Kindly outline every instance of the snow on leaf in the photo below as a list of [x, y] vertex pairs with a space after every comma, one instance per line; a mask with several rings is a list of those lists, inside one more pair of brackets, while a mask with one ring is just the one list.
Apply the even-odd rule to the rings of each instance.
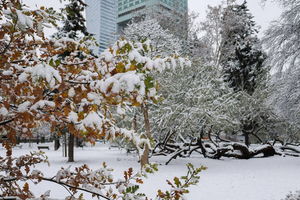
[[7, 116], [9, 112], [8, 111], [5, 107], [1, 107], [0, 110], [0, 115], [5, 116]]
[[38, 65], [32, 68], [31, 68], [30, 72], [33, 79], [33, 81], [38, 82], [40, 79], [41, 78], [45, 79], [51, 88], [54, 88], [57, 80], [59, 83], [63, 80], [62, 79], [59, 73], [59, 72], [49, 65], [48, 64], [42, 63], [43, 64], [38, 64]]
[[18, 106], [18, 112], [23, 112], [27, 111], [29, 107], [31, 104], [29, 101], [27, 101], [23, 103]]

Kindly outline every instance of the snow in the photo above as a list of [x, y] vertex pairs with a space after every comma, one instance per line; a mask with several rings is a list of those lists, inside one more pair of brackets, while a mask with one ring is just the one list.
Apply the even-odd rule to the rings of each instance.
[[76, 94], [74, 88], [70, 88], [68, 92], [68, 96], [71, 98], [75, 96]]
[[93, 112], [89, 113], [82, 121], [82, 124], [80, 126], [81, 130], [82, 130], [86, 129], [83, 127], [96, 128], [99, 130], [102, 130], [102, 126], [104, 119], [104, 118], [100, 113]]
[[70, 112], [68, 117], [69, 121], [73, 123], [77, 123], [78, 121], [78, 117], [77, 113], [76, 113], [72, 111], [73, 112]]
[[[209, 168], [200, 174], [200, 181], [198, 185], [190, 187], [190, 194], [186, 195], [186, 200], [197, 200], [201, 199], [208, 200], [271, 200], [279, 200], [284, 198], [288, 193], [297, 191], [300, 187], [300, 175], [299, 171], [300, 163], [300, 159], [292, 157], [283, 157], [259, 158], [244, 160], [227, 159], [223, 160], [214, 160], [206, 159], [195, 155], [188, 159], [178, 159], [172, 162], [167, 166], [164, 165], [167, 159], [166, 157], [152, 157], [150, 161], [159, 163], [159, 170], [156, 174], [148, 176], [140, 190], [153, 197], [156, 193], [158, 187], [163, 190], [169, 189], [165, 180], [178, 176], [184, 175], [186, 171], [186, 164], [190, 162], [197, 166], [203, 165]], [[50, 143], [51, 150], [46, 152], [50, 162], [50, 167], [46, 164], [42, 164], [40, 170], [47, 176], [52, 176], [63, 167], [66, 169], [71, 165], [71, 169], [85, 163], [94, 169], [101, 167], [101, 163], [106, 162], [108, 166], [115, 169], [112, 175], [121, 177], [123, 171], [131, 167], [138, 171], [139, 167], [138, 158], [132, 154], [127, 154], [121, 150], [109, 150], [107, 144], [103, 144], [97, 143], [95, 147], [75, 148], [75, 158], [76, 162], [71, 164], [66, 162], [67, 159], [62, 157], [61, 151], [52, 151], [53, 147]], [[51, 198], [60, 199], [69, 194], [60, 186], [46, 182], [42, 182], [39, 187], [32, 185], [34, 193], [40, 195], [51, 188]], [[23, 145], [23, 149], [15, 148], [14, 153], [16, 156], [21, 155], [29, 151], [28, 144]], [[0, 151], [0, 156], [5, 154], [3, 147]], [[32, 149], [37, 150], [35, 145]], [[87, 196], [86, 199], [92, 199]]]
[[28, 110], [28, 107], [32, 104], [28, 101], [25, 101], [25, 102], [19, 105], [18, 108], [18, 112], [24, 112]]
[[22, 11], [18, 10], [16, 10], [16, 13], [18, 18], [18, 22], [20, 27], [31, 28], [33, 28], [33, 22], [31, 18], [22, 13]]
[[9, 76], [13, 74], [13, 71], [9, 70], [5, 71], [4, 71], [1, 73], [5, 76]]
[[31, 107], [30, 109], [33, 110], [35, 110], [46, 107], [47, 106], [51, 107], [55, 107], [55, 103], [51, 101], [43, 100], [41, 100], [37, 102], [32, 106]]
[[49, 65], [45, 63], [41, 63], [43, 64], [38, 64], [38, 65], [30, 69], [31, 75], [34, 81], [37, 82], [41, 79], [40, 78], [46, 79], [47, 83], [49, 84], [50, 88], [54, 88], [55, 86], [56, 81], [61, 82], [62, 80], [61, 76], [60, 76], [59, 72]]
[[0, 115], [4, 116], [8, 115], [9, 112], [8, 111], [5, 107], [1, 107], [0, 110]]
[[109, 93], [116, 94], [120, 93], [122, 91], [128, 92], [128, 93], [132, 92], [136, 89], [139, 88], [139, 93], [142, 95], [146, 94], [145, 93], [145, 87], [144, 83], [139, 74], [134, 71], [130, 71], [123, 73], [119, 73], [111, 77], [99, 81], [95, 81], [91, 84], [92, 88], [99, 89], [104, 93], [109, 94]]
[[123, 108], [119, 105], [117, 108], [117, 113], [120, 115], [124, 115], [125, 113], [125, 109]]

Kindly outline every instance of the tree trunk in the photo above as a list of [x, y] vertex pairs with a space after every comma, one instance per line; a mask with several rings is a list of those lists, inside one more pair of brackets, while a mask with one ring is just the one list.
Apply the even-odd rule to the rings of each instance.
[[249, 147], [250, 146], [250, 142], [249, 135], [247, 132], [244, 132], [245, 140], [245, 145]]
[[134, 116], [132, 122], [132, 127], [135, 132], [137, 132], [137, 114], [135, 111]]
[[[147, 140], [148, 139], [152, 138], [151, 137], [150, 124], [148, 112], [148, 106], [145, 104], [143, 104], [141, 108], [143, 113], [144, 118], [144, 122], [146, 133]], [[141, 165], [142, 167], [146, 165], [147, 164], [149, 164], [149, 148], [146, 144], [142, 157], [141, 155]]]
[[63, 144], [63, 156], [66, 157], [68, 156], [68, 152], [67, 139], [67, 134], [65, 131], [63, 141], [64, 141]]
[[54, 149], [55, 151], [59, 149], [60, 148], [60, 144], [59, 137], [55, 137], [54, 142]]
[[74, 162], [74, 135], [69, 133], [68, 148], [68, 162]]

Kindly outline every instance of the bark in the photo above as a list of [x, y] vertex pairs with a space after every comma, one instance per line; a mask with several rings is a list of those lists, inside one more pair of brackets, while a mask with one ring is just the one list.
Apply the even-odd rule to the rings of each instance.
[[[149, 140], [151, 138], [150, 121], [149, 122], [148, 107], [146, 104], [143, 104], [141, 108], [143, 113], [144, 118], [144, 122], [146, 134], [146, 136]], [[142, 167], [146, 165], [147, 164], [149, 164], [149, 148], [146, 144], [142, 157], [141, 155], [141, 165]]]
[[132, 122], [132, 127], [135, 132], [137, 132], [137, 115], [135, 112]]
[[67, 157], [68, 155], [68, 147], [67, 140], [68, 142], [67, 138], [67, 134], [65, 131], [64, 138], [64, 150], [63, 148], [64, 152], [64, 157]]
[[54, 142], [54, 149], [55, 151], [59, 149], [60, 148], [60, 144], [59, 137], [55, 137]]
[[244, 134], [245, 138], [245, 145], [249, 147], [250, 143], [249, 136], [249, 134], [245, 132]]
[[68, 162], [74, 162], [74, 136], [73, 134], [69, 134], [68, 147]]

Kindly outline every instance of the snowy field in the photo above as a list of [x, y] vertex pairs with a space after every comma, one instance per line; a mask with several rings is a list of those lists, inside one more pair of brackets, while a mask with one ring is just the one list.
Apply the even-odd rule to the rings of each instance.
[[[178, 159], [172, 162], [167, 166], [163, 164], [167, 161], [167, 157], [154, 157], [150, 161], [160, 163], [159, 172], [149, 176], [141, 190], [152, 197], [156, 194], [156, 189], [168, 189], [165, 179], [171, 179], [175, 176], [183, 176], [186, 170], [185, 164], [190, 162], [197, 166], [203, 165], [209, 167], [206, 171], [201, 173], [200, 183], [190, 189], [190, 193], [187, 197], [187, 200], [279, 200], [285, 197], [285, 195], [291, 191], [295, 191], [300, 189], [300, 158], [284, 157], [261, 158], [246, 160], [236, 160], [232, 159], [216, 160], [205, 159], [196, 155], [189, 159]], [[131, 154], [127, 155], [124, 151], [115, 148], [110, 150], [108, 149], [108, 145], [102, 144], [98, 144], [94, 147], [77, 148], [75, 151], [75, 158], [76, 162], [72, 163], [72, 167], [86, 163], [91, 167], [95, 169], [104, 162], [115, 169], [115, 176], [121, 175], [123, 171], [131, 167], [139, 169], [136, 156]], [[44, 164], [39, 167], [48, 177], [53, 176], [61, 166], [67, 167], [71, 164], [66, 162], [67, 159], [62, 157], [62, 150], [54, 151], [51, 143], [51, 150], [45, 150], [51, 164], [50, 167]], [[51, 190], [51, 197], [58, 199], [62, 199], [62, 197], [67, 195], [66, 191], [60, 186], [52, 184], [44, 181], [38, 188], [34, 188], [35, 193], [40, 195], [42, 191]], [[21, 155], [30, 151], [28, 144], [23, 144], [21, 149], [15, 147], [14, 155]], [[6, 153], [2, 147], [0, 155]], [[35, 145], [30, 149], [37, 149]]]

